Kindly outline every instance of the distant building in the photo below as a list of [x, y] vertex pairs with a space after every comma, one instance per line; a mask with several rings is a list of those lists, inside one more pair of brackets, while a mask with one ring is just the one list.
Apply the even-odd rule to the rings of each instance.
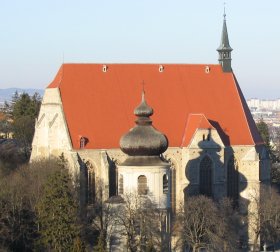
[[252, 98], [247, 100], [247, 103], [250, 109], [254, 111], [255, 110], [271, 110], [280, 111], [280, 99], [272, 100], [266, 100], [254, 98]]
[[[164, 196], [164, 184], [168, 180], [169, 185], [167, 194], [171, 201], [164, 206], [174, 214], [187, 195], [202, 194], [217, 199], [227, 196], [243, 206], [244, 213], [255, 208], [251, 203], [252, 197], [259, 197], [260, 185], [270, 182], [270, 162], [253, 119], [231, 67], [231, 48], [229, 44], [226, 22], [224, 17], [221, 43], [218, 49], [220, 64], [63, 64], [55, 78], [46, 89], [43, 99], [33, 142], [31, 160], [58, 156], [63, 152], [68, 159], [73, 173], [86, 175], [86, 185], [85, 201], [90, 205], [94, 202], [95, 182], [98, 178], [104, 182], [105, 197], [123, 194], [140, 184], [144, 184], [147, 191], [147, 197]], [[146, 98], [155, 111], [153, 118], [154, 125], [168, 137], [169, 148], [161, 155], [163, 160], [168, 161], [170, 168], [156, 171], [146, 167], [155, 165], [153, 159], [139, 158], [132, 169], [124, 167], [129, 157], [121, 151], [119, 142], [121, 138], [134, 124], [135, 117], [131, 113], [139, 102], [143, 79], [145, 82]], [[134, 141], [138, 148], [145, 138], [150, 149], [154, 138], [143, 129], [141, 123], [149, 123], [148, 114], [141, 106], [136, 112], [138, 127]], [[251, 230], [248, 226], [244, 226], [242, 236], [246, 244], [253, 238]], [[127, 154], [133, 156], [139, 152], [132, 148]], [[163, 191], [155, 190], [155, 185]], [[164, 144], [159, 139], [157, 144]], [[139, 126], [139, 118], [143, 119]], [[252, 223], [249, 215], [249, 225]]]

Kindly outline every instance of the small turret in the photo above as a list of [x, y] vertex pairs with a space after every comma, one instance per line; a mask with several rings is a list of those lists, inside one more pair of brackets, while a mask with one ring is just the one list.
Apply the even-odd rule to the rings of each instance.
[[231, 64], [231, 51], [233, 50], [230, 46], [228, 36], [226, 21], [226, 14], [224, 13], [223, 27], [222, 32], [221, 41], [220, 45], [217, 49], [217, 50], [219, 54], [219, 60], [218, 58], [220, 65], [221, 65], [224, 72], [230, 72], [232, 71]]

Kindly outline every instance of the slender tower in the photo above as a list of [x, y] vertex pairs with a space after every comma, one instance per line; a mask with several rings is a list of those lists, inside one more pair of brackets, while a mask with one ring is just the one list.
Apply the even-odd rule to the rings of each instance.
[[127, 156], [124, 162], [118, 165], [119, 184], [118, 189], [119, 196], [124, 196], [128, 193], [134, 193], [143, 199], [149, 200], [161, 213], [161, 229], [163, 233], [169, 233], [170, 217], [170, 164], [162, 159], [161, 155], [168, 147], [168, 140], [165, 135], [153, 127], [151, 118], [149, 117], [153, 115], [153, 109], [146, 103], [144, 91], [142, 92], [142, 100], [139, 106], [135, 108], [134, 113], [137, 117], [135, 126], [127, 133], [122, 136], [120, 140], [120, 148]]
[[122, 164], [118, 165], [119, 179], [122, 179], [119, 183], [119, 195], [130, 192], [135, 192], [139, 195], [148, 197], [159, 209], [164, 209], [166, 210], [170, 208], [170, 184], [169, 180], [170, 176], [170, 165], [166, 161], [162, 160], [160, 156], [168, 147], [168, 141], [165, 135], [153, 127], [151, 118], [149, 117], [153, 115], [153, 109], [146, 103], [144, 91], [142, 92], [142, 100], [139, 106], [135, 108], [134, 113], [137, 117], [136, 124], [129, 132], [122, 136], [120, 143], [120, 148], [128, 156]]
[[223, 72], [230, 72], [232, 71], [231, 64], [231, 51], [233, 50], [230, 46], [228, 36], [226, 21], [226, 15], [224, 10], [223, 30], [222, 28], [221, 42], [220, 45], [217, 49], [217, 50], [219, 54], [219, 59], [218, 59], [221, 66], [222, 66]]

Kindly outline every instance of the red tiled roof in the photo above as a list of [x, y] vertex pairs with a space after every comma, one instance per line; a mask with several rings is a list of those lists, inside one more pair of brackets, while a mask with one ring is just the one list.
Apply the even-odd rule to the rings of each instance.
[[219, 65], [207, 65], [211, 68], [209, 73], [205, 72], [206, 65], [170, 64], [164, 64], [164, 72], [159, 72], [159, 64], [107, 64], [107, 72], [102, 71], [103, 64], [64, 64], [60, 69], [55, 79], [47, 88], [54, 88], [59, 87], [66, 119], [74, 149], [78, 149], [80, 136], [85, 136], [88, 140], [86, 148], [91, 149], [98, 148], [118, 148], [120, 137], [134, 126], [135, 117], [133, 113], [134, 108], [140, 103], [141, 98], [142, 82], [145, 81], [146, 100], [155, 112], [152, 117], [154, 126], [168, 136], [170, 147], [181, 146], [185, 132], [186, 125], [189, 114], [203, 114], [218, 131], [225, 145], [253, 145], [262, 143], [256, 127], [241, 91], [233, 73], [224, 73]]
[[183, 137], [181, 147], [189, 145], [190, 142], [193, 136], [197, 129], [215, 129], [207, 119], [204, 114], [189, 114], [185, 129], [185, 132]]

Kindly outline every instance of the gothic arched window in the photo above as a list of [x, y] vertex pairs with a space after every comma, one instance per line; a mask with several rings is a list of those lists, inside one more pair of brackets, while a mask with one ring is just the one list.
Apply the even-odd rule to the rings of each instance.
[[200, 164], [199, 175], [199, 184], [200, 194], [211, 197], [212, 195], [212, 160], [207, 156], [206, 156], [201, 160]]
[[163, 177], [163, 193], [166, 194], [168, 193], [168, 178], [166, 174], [164, 174]]
[[147, 193], [147, 180], [146, 176], [142, 175], [141, 174], [138, 178], [138, 194], [141, 195], [146, 195]]
[[87, 187], [86, 189], [87, 193], [87, 203], [89, 204], [93, 204], [95, 201], [95, 196], [96, 198], [95, 191], [95, 172], [93, 166], [90, 162], [86, 162], [86, 175], [87, 179], [86, 183]]
[[239, 177], [238, 166], [236, 160], [233, 155], [229, 158], [227, 165], [227, 196], [233, 200], [233, 204], [235, 205], [238, 204], [239, 192]]

